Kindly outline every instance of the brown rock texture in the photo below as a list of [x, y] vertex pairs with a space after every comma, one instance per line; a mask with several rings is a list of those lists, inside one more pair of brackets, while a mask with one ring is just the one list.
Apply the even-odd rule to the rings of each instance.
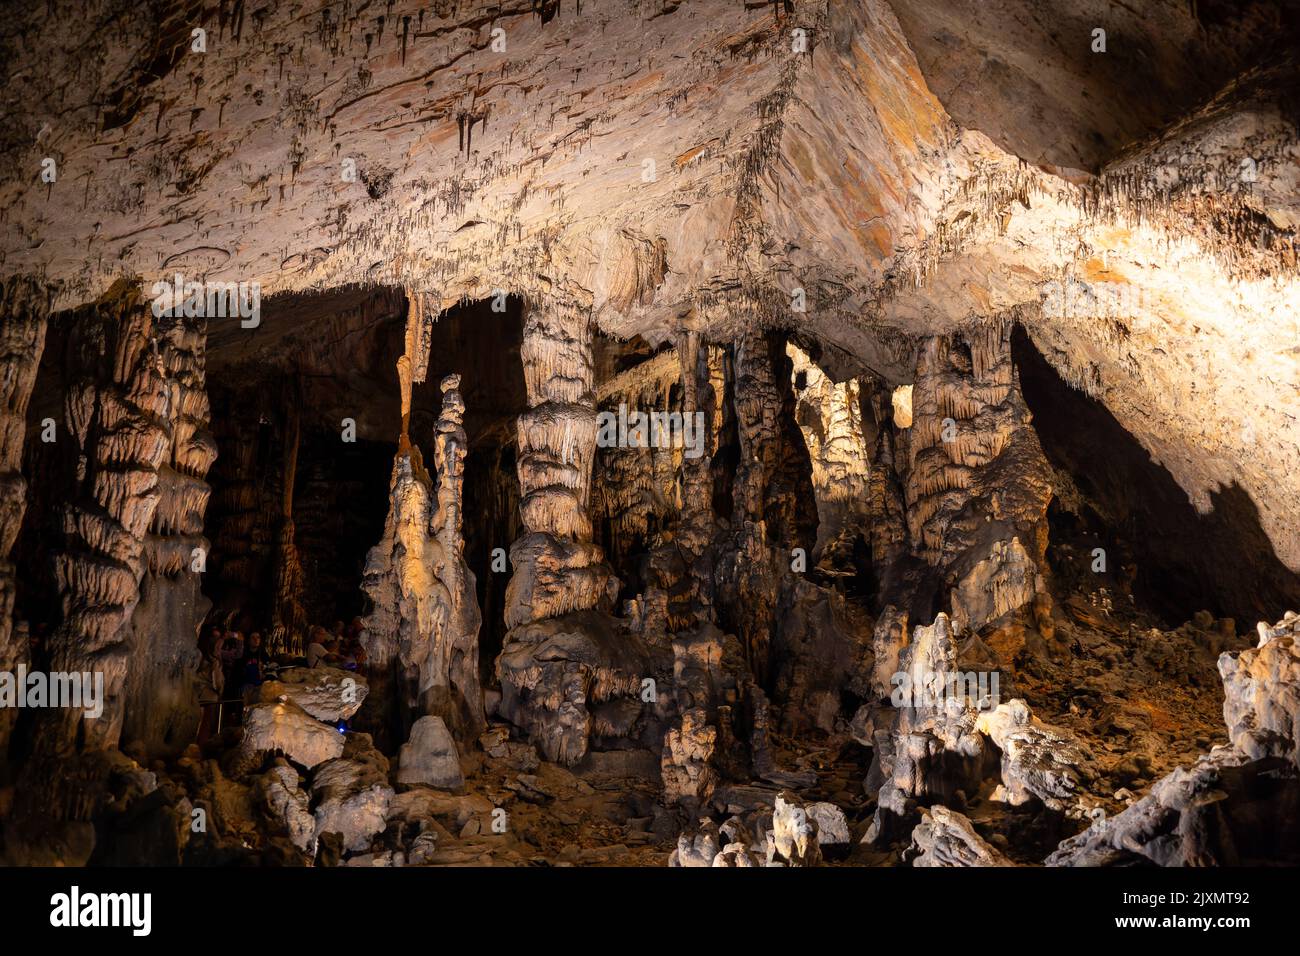
[[[27, 499], [27, 484], [21, 472], [27, 410], [44, 346], [48, 311], [49, 292], [33, 280], [17, 278], [0, 285], [0, 671], [12, 672], [27, 659], [28, 651], [21, 633], [15, 634], [15, 568], [9, 557], [21, 528]], [[12, 711], [0, 712], [0, 762], [4, 759], [14, 716]]]

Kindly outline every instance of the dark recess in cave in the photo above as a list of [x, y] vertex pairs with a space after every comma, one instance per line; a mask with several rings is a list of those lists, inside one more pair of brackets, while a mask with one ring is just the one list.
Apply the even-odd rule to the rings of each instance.
[[1291, 607], [1300, 602], [1300, 576], [1287, 569], [1278, 559], [1259, 521], [1258, 510], [1245, 491], [1236, 485], [1212, 493], [1213, 511], [1199, 515], [1180, 486], [1100, 402], [1066, 384], [1034, 346], [1024, 329], [1018, 326], [1012, 335], [1012, 353], [1043, 450], [1054, 467], [1070, 474], [1093, 507], [1081, 527], [1069, 528], [1059, 507], [1052, 507], [1053, 538], [1080, 533], [1098, 538], [1107, 549], [1109, 574], [1115, 574], [1129, 553], [1136, 566], [1134, 597], [1173, 625], [1186, 618], [1189, 609], [1203, 609], [1247, 623], [1274, 617], [1276, 607]]

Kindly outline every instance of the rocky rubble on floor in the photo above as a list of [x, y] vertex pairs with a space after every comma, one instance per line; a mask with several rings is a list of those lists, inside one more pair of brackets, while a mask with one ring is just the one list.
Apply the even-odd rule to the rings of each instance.
[[904, 854], [904, 860], [911, 860], [912, 867], [993, 867], [1014, 865], [1011, 861], [977, 834], [970, 820], [961, 813], [939, 805], [921, 811], [922, 822], [912, 831], [912, 844]]
[[1131, 865], [1143, 861], [1160, 865], [1238, 865], [1300, 861], [1300, 756], [1297, 752], [1300, 706], [1300, 618], [1291, 611], [1276, 625], [1259, 624], [1259, 645], [1236, 654], [1224, 653], [1218, 662], [1225, 693], [1223, 712], [1231, 743], [1226, 747], [1217, 747], [1188, 768], [1179, 768], [1155, 783], [1150, 792], [1116, 816], [1098, 819], [1089, 829], [1063, 842], [1044, 862], [1053, 866]]

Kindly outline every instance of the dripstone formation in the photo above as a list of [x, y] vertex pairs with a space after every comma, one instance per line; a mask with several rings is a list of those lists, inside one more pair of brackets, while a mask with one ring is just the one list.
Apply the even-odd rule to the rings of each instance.
[[1300, 412], [1298, 235], [1300, 223], [1300, 22], [1287, 2], [1155, 4], [1140, 13], [1100, 0], [850, 0], [432, 4], [269, 4], [257, 9], [51, 0], [4, 23], [0, 199], [0, 860], [13, 864], [398, 866], [511, 865], [1051, 867], [1300, 863]]

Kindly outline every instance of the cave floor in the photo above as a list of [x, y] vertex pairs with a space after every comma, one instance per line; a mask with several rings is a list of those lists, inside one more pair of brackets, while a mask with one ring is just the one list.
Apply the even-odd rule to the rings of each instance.
[[[1167, 631], [1125, 597], [1101, 592], [1070, 597], [1058, 606], [1055, 634], [1039, 656], [1020, 650], [1005, 669], [1001, 698], [1024, 697], [1038, 719], [1073, 733], [1095, 757], [1077, 804], [1062, 814], [1033, 803], [1015, 807], [996, 799], [996, 774], [958, 804], [981, 836], [1017, 863], [1037, 864], [1062, 840], [1084, 829], [1093, 815], [1118, 813], [1141, 796], [1155, 780], [1226, 740], [1222, 714], [1223, 695], [1215, 663], [1220, 652], [1250, 645], [1249, 637], [1225, 636], [1230, 626], [1202, 612], [1183, 626]], [[657, 755], [645, 749], [594, 753], [573, 769], [537, 759], [529, 748], [513, 748], [508, 757], [493, 757], [476, 747], [460, 758], [466, 784], [460, 793], [419, 789], [424, 814], [433, 817], [436, 848], [420, 857], [421, 865], [472, 866], [665, 866], [680, 834], [698, 824], [683, 811], [663, 806]], [[780, 770], [816, 774], [815, 785], [791, 789], [804, 801], [827, 801], [841, 808], [850, 827], [850, 844], [822, 848], [830, 865], [887, 866], [905, 864], [906, 840], [877, 848], [861, 842], [876, 806], [862, 789], [872, 753], [846, 730], [791, 737], [772, 732], [771, 745]], [[701, 813], [719, 823], [733, 815], [760, 825], [781, 787], [763, 780], [721, 781]], [[330, 861], [355, 866], [390, 866], [404, 842], [392, 826], [366, 851]], [[254, 812], [238, 828], [243, 846], [254, 851], [284, 839]], [[999, 652], [1015, 636], [994, 632], [975, 650], [968, 641], [961, 654]], [[174, 779], [211, 779], [220, 772], [196, 773], [192, 750], [189, 770]], [[493, 809], [505, 808], [504, 832], [493, 832]], [[234, 738], [228, 736], [207, 749], [213, 758]], [[242, 789], [247, 784], [232, 778], [222, 785]]]

